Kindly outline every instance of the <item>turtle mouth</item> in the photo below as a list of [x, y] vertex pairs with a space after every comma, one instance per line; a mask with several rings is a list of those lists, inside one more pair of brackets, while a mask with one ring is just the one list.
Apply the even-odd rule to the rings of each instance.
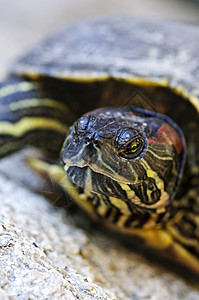
[[[113, 173], [113, 170], [111, 169], [103, 169], [101, 168], [97, 165], [93, 163], [89, 162], [81, 161], [77, 163], [69, 163], [64, 160], [64, 168], [67, 174], [69, 169], [74, 168], [75, 171], [79, 174], [80, 180], [83, 179], [84, 175], [82, 174], [86, 173], [88, 177], [92, 173], [96, 174], [96, 176], [102, 176], [107, 177], [113, 180], [114, 181], [126, 184], [133, 184], [133, 181], [132, 181], [125, 177], [117, 173]], [[139, 183], [143, 181], [141, 180], [136, 182]], [[77, 183], [75, 182], [74, 182], [75, 184]]]
[[140, 195], [139, 192], [140, 187], [147, 184], [147, 180], [141, 180], [131, 183], [124, 183], [118, 180], [113, 179], [109, 176], [104, 175], [99, 172], [97, 173], [89, 166], [85, 166], [83, 167], [67, 165], [65, 163], [64, 168], [69, 179], [72, 183], [90, 192], [104, 195], [109, 197], [113, 197], [118, 199], [122, 199], [125, 201], [131, 201], [136, 205], [151, 209], [161, 209], [168, 205], [169, 197], [168, 193], [164, 193], [163, 198], [161, 195], [161, 191], [157, 188], [154, 192], [154, 197], [149, 198], [148, 195]]
[[111, 190], [113, 191], [109, 192], [107, 196], [115, 196], [116, 190], [119, 190], [121, 184], [129, 184], [129, 182], [122, 182], [117, 179], [111, 177], [101, 172], [96, 172], [94, 168], [89, 165], [84, 166], [74, 165], [70, 165], [64, 164], [64, 168], [69, 179], [72, 183], [82, 188], [91, 192], [103, 194], [105, 190]]

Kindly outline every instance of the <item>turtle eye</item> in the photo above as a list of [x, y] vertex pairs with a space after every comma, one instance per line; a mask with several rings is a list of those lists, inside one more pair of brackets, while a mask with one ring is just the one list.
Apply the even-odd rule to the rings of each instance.
[[78, 137], [84, 134], [88, 126], [89, 121], [89, 117], [87, 116], [82, 116], [75, 125], [74, 128], [74, 132], [77, 137]]
[[118, 150], [119, 155], [125, 158], [131, 159], [136, 157], [140, 154], [143, 149], [143, 141], [141, 139], [137, 138], [135, 138], [126, 145], [120, 149], [119, 148], [119, 152]]
[[144, 147], [144, 140], [140, 133], [136, 130], [130, 128], [128, 129], [124, 129], [120, 130], [118, 135], [117, 136], [116, 141], [118, 153], [120, 156], [128, 159], [132, 159], [137, 157], [143, 151]]

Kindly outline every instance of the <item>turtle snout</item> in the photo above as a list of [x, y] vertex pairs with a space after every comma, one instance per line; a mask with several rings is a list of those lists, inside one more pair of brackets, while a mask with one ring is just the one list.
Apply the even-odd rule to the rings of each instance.
[[98, 152], [96, 148], [100, 148], [100, 144], [102, 144], [103, 140], [99, 133], [95, 131], [88, 130], [85, 132], [84, 130], [84, 132], [81, 136], [77, 137], [73, 134], [69, 134], [66, 139], [63, 147], [61, 153], [61, 160], [66, 164], [69, 166], [74, 166], [83, 167], [92, 164], [97, 161], [97, 152]]
[[98, 147], [100, 144], [100, 142], [102, 139], [98, 133], [96, 132], [92, 133], [90, 133], [86, 134], [85, 139], [85, 144], [88, 145], [93, 145], [94, 147]]

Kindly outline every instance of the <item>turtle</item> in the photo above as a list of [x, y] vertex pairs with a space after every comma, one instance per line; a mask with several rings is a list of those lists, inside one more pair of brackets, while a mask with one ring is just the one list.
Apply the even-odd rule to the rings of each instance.
[[139, 237], [149, 249], [168, 255], [199, 275], [199, 117], [199, 58], [199, 25], [176, 21], [142, 20], [131, 17], [111, 17], [81, 21], [70, 25], [40, 42], [11, 66], [7, 78], [0, 85], [0, 156], [3, 157], [15, 152], [27, 145], [31, 145], [43, 150], [44, 156], [28, 158], [28, 164], [42, 176], [48, 176], [63, 189], [66, 195], [81, 207], [95, 220], [112, 230], [126, 234], [133, 239]]

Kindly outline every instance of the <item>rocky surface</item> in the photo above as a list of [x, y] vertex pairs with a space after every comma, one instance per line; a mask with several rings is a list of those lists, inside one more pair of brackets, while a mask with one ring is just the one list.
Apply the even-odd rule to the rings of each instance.
[[[1, 175], [0, 182], [0, 299], [112, 299], [154, 299], [184, 299], [191, 300], [199, 299], [199, 292], [185, 281], [165, 268], [157, 265], [144, 257], [122, 246], [121, 241], [113, 238], [94, 224], [78, 209], [68, 209], [68, 204], [62, 208], [54, 207], [41, 195], [36, 194], [33, 190], [42, 189], [43, 183], [27, 169], [20, 160], [20, 155], [16, 155], [11, 158], [2, 161], [0, 168]], [[17, 174], [11, 170], [20, 170]]]

